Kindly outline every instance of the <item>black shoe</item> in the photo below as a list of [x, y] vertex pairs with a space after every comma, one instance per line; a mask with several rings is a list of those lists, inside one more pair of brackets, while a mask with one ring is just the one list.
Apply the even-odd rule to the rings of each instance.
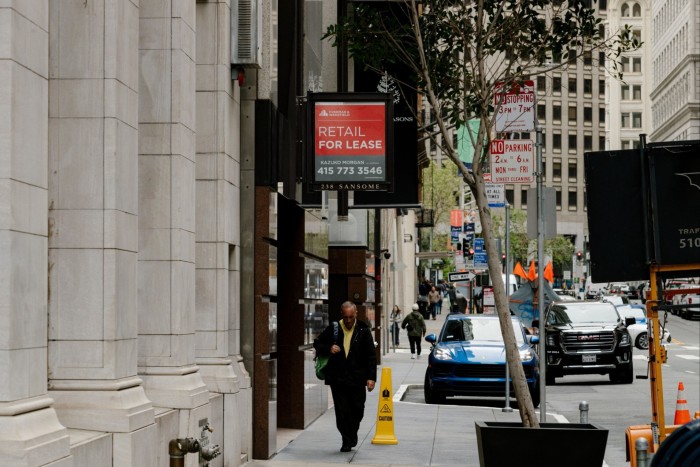
[[340, 452], [350, 452], [351, 450], [351, 446], [349, 445], [343, 444], [341, 448], [340, 447]]

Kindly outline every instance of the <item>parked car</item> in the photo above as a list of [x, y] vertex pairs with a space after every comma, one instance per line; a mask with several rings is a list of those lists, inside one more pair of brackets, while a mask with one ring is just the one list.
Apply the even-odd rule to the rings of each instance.
[[[439, 335], [430, 334], [424, 339], [432, 345], [425, 376], [424, 395], [426, 403], [441, 403], [449, 396], [505, 397], [505, 349], [497, 316], [451, 314], [447, 316]], [[527, 335], [524, 327], [518, 318], [511, 317], [519, 352], [533, 404], [537, 407], [540, 401], [539, 386], [539, 360], [537, 354], [531, 345], [539, 341], [538, 336]]]
[[[626, 326], [636, 323], [634, 318], [621, 318], [615, 305], [607, 301], [579, 301], [575, 302], [553, 302], [548, 306], [545, 316], [546, 384], [550, 385], [555, 383], [555, 378], [571, 374], [608, 374], [611, 382], [628, 384], [633, 382], [632, 340]], [[540, 324], [534, 319], [533, 328]]]
[[[616, 307], [621, 316], [634, 318], [636, 322], [627, 326], [628, 331], [632, 340], [634, 346], [640, 349], [644, 350], [648, 349], [649, 344], [648, 333], [648, 324], [644, 307], [637, 305], [624, 305]], [[671, 342], [671, 335], [669, 330], [664, 328], [662, 342]]]
[[689, 293], [681, 296], [680, 303], [682, 305], [695, 305], [693, 306], [689, 306], [680, 310], [678, 314], [685, 319], [694, 319], [700, 317], [700, 294], [696, 293]]

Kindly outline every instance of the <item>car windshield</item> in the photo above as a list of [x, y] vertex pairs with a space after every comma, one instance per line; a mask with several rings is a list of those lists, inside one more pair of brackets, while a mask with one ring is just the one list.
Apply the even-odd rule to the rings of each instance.
[[595, 304], [591, 303], [584, 306], [558, 306], [552, 307], [546, 321], [551, 324], [594, 323], [601, 322], [605, 323], [616, 322], [620, 319], [614, 305], [607, 303], [601, 303]]
[[[476, 319], [465, 318], [461, 319], [452, 319], [447, 321], [443, 330], [441, 340], [442, 342], [457, 341], [486, 341], [503, 342], [499, 321], [496, 319]], [[518, 321], [512, 320], [515, 333], [516, 343], [521, 344], [524, 342], [523, 335]]]

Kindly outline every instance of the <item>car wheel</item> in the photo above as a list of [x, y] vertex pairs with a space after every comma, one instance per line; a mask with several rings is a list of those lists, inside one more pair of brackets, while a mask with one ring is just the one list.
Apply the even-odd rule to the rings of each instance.
[[629, 384], [633, 383], [634, 377], [633, 370], [633, 366], [631, 362], [630, 364], [626, 365], [621, 365], [616, 368], [609, 376], [611, 381], [616, 384]]
[[446, 397], [432, 388], [432, 384], [427, 370], [424, 381], [424, 399], [427, 404], [437, 404], [444, 403]]
[[554, 375], [551, 371], [547, 371], [546, 374], [545, 378], [546, 380], [546, 385], [549, 386], [555, 385], [556, 379]]
[[635, 345], [638, 349], [647, 350], [649, 345], [648, 337], [648, 333], [647, 332], [643, 332], [638, 335], [635, 342]]

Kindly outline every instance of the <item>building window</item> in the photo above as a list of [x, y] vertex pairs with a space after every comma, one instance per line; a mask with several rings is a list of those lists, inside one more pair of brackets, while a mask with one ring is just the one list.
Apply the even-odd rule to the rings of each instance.
[[621, 88], [621, 99], [624, 100], [629, 100], [630, 98], [630, 86], [628, 85], [622, 85]]
[[630, 114], [628, 112], [625, 112], [621, 113], [621, 127], [624, 128], [630, 128], [631, 126]]
[[604, 107], [600, 107], [599, 110], [599, 124], [600, 126], [604, 126], [606, 118], [606, 111]]
[[635, 149], [639, 149], [641, 145], [640, 141], [638, 140], [632, 140], [632, 148]]
[[641, 57], [633, 57], [632, 61], [633, 65], [633, 67], [632, 71], [635, 73], [641, 73]]
[[561, 121], [561, 105], [557, 103], [553, 104], [553, 119], [556, 123]]
[[635, 17], [641, 17], [641, 8], [639, 4], [638, 3], [634, 3], [632, 10], [632, 16]]
[[561, 159], [557, 158], [553, 158], [552, 169], [552, 180], [555, 181], [561, 181], [562, 172], [562, 168]]
[[632, 115], [632, 127], [635, 128], [642, 128], [642, 113], [640, 112], [633, 112]]
[[561, 85], [562, 85], [560, 76], [554, 76], [552, 80], [552, 88], [553, 92], [560, 93], [561, 91]]
[[598, 150], [602, 150], [601, 151], [605, 149], [605, 136], [599, 136], [598, 146]]
[[603, 11], [605, 11], [607, 8], [607, 0], [599, 0], [598, 5], [599, 3], [599, 9]]
[[[598, 55], [598, 65], [600, 68], [604, 68], [605, 67], [606, 57], [605, 52], [600, 51]], [[604, 36], [604, 34], [600, 35], [603, 36]]]
[[621, 8], [621, 16], [624, 17], [629, 17], [630, 15], [630, 8], [628, 4], [624, 3]]
[[592, 151], [593, 147], [592, 143], [593, 139], [592, 135], [584, 135], [584, 150], [587, 151]]
[[562, 198], [561, 187], [555, 187], [556, 193], [556, 210], [560, 211], [562, 208]]
[[633, 85], [632, 88], [632, 99], [638, 101], [642, 99], [642, 86], [640, 85]]
[[577, 120], [577, 108], [574, 106], [569, 106], [568, 109], [568, 120], [570, 125], [575, 125]]
[[568, 162], [568, 181], [571, 182], [576, 182], [577, 180], [577, 160], [575, 159], [569, 159]]
[[592, 108], [588, 106], [584, 107], [584, 123], [586, 123], [590, 125], [592, 122]]
[[625, 73], [630, 71], [630, 58], [628, 57], [622, 57], [620, 61], [622, 72]]
[[568, 91], [569, 95], [575, 95], [577, 92], [577, 78], [575, 77], [569, 77], [568, 80]]
[[528, 193], [528, 189], [527, 187], [523, 187], [522, 189], [521, 187], [521, 209], [527, 210]]
[[546, 79], [544, 76], [540, 76], [538, 77], [537, 78], [537, 90], [542, 92], [546, 91]]
[[637, 42], [641, 44], [641, 31], [637, 29], [636, 29], [632, 31], [632, 37], [637, 40]]
[[574, 131], [573, 133], [569, 133], [568, 138], [568, 148], [569, 152], [574, 152], [574, 154], [577, 150], [577, 135]]
[[583, 57], [583, 61], [585, 66], [592, 66], [592, 51], [588, 50], [584, 52]]
[[568, 195], [568, 208], [571, 212], [577, 210], [577, 193], [576, 188], [569, 188]]
[[553, 133], [552, 138], [552, 145], [553, 151], [557, 152], [561, 152], [562, 137], [561, 133]]
[[507, 185], [505, 190], [505, 194], [506, 200], [510, 205], [514, 205], [514, 190], [512, 185]]
[[598, 87], [599, 85], [599, 95], [600, 97], [604, 97], [605, 95], [605, 80], [601, 79], [599, 82]]
[[567, 62], [569, 66], [575, 66], [576, 64], [577, 58], [577, 54], [575, 49], [570, 49], [568, 52], [568, 58]]
[[627, 140], [622, 140], [621, 143], [621, 149], [625, 150], [630, 148], [630, 142]]
[[545, 104], [538, 104], [537, 107], [537, 117], [540, 122], [542, 122], [546, 121], [546, 108]]
[[543, 158], [542, 161], [542, 180], [545, 181], [546, 179], [546, 174], [547, 170], [546, 169], [547, 165], [546, 158]]
[[584, 93], [587, 94], [592, 94], [592, 79], [590, 78], [584, 78]]

